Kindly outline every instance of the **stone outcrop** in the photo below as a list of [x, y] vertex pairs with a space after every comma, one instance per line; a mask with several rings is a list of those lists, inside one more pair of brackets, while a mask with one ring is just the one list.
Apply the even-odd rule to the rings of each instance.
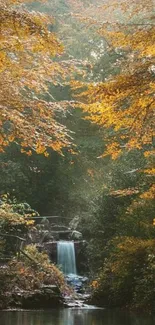
[[74, 240], [74, 241], [78, 240], [82, 240], [82, 233], [78, 231], [74, 230], [73, 230], [70, 235], [70, 237], [69, 235], [70, 240]]
[[15, 291], [10, 296], [8, 293], [8, 300], [10, 301], [9, 305], [11, 305], [9, 307], [19, 308], [28, 309], [52, 308], [59, 307], [63, 306], [64, 300], [60, 292], [58, 287], [54, 285], [49, 285], [51, 286], [44, 286], [41, 288], [37, 290], [31, 291], [25, 291], [19, 290], [21, 291]]
[[60, 221], [57, 223], [52, 223], [44, 217], [40, 224], [36, 225], [36, 230], [30, 234], [32, 239], [32, 243], [36, 244], [39, 251], [41, 252], [46, 251], [50, 259], [53, 263], [57, 264], [57, 242], [61, 240], [70, 241], [74, 241], [76, 259], [77, 269], [78, 274], [88, 274], [88, 267], [86, 247], [87, 246], [86, 242], [82, 238], [82, 233], [77, 230], [79, 222], [79, 217], [75, 216], [70, 222], [68, 226], [61, 224], [62, 221], [57, 217], [56, 220]]

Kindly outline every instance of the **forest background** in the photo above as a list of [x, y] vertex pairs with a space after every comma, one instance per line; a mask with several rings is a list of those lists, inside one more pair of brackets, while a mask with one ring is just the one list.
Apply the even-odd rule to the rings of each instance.
[[154, 102], [154, 1], [114, 1], [109, 5], [107, 1], [84, 1], [64, 0], [48, 2], [28, 2], [23, 7], [23, 1], [0, 0], [2, 28], [1, 33], [0, 69], [1, 97], [0, 173], [1, 183], [1, 228], [4, 229], [4, 210], [9, 208], [12, 212], [17, 203], [25, 202], [42, 215], [61, 215], [65, 219], [77, 216], [79, 220], [78, 230], [82, 232], [88, 243], [88, 255], [91, 272], [96, 279], [94, 283], [94, 301], [112, 306], [128, 305], [154, 311], [155, 258], [154, 251], [155, 241], [154, 214], [153, 216], [155, 189], [153, 181], [154, 172], [153, 163], [154, 150], [153, 146], [154, 124], [153, 116]]

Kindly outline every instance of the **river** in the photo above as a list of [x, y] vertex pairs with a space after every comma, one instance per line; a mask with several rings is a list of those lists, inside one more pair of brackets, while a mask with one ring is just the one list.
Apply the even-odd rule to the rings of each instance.
[[155, 325], [155, 317], [147, 315], [136, 315], [132, 313], [99, 309], [71, 309], [64, 309], [56, 310], [56, 309], [45, 311], [4, 311], [0, 312], [0, 325]]

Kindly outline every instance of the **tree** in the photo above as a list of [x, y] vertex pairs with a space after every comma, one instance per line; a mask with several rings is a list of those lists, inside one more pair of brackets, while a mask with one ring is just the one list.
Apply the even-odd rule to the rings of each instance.
[[[154, 74], [153, 62], [154, 56], [154, 26], [151, 20], [151, 15], [147, 17], [147, 22], [143, 16], [138, 18], [137, 24], [132, 21], [135, 17], [135, 8], [133, 5], [133, 14], [131, 8], [131, 19], [125, 25], [120, 21], [108, 22], [99, 30], [101, 34], [109, 39], [110, 46], [117, 51], [123, 51], [126, 55], [122, 65], [122, 71], [114, 77], [110, 76], [107, 81], [96, 84], [86, 84], [87, 90], [82, 93], [82, 97], [87, 98], [87, 104], [82, 108], [90, 114], [90, 120], [95, 123], [102, 125], [109, 129], [112, 127], [111, 138], [116, 141], [107, 145], [107, 153], [112, 154], [115, 159], [115, 152], [119, 154], [125, 147], [130, 149], [135, 148], [141, 149], [144, 145], [145, 149], [147, 146], [152, 145], [153, 128], [154, 86], [153, 80]], [[143, 14], [149, 3], [142, 4]], [[129, 12], [129, 7], [123, 2], [127, 11], [126, 16]]]
[[83, 113], [79, 110], [74, 110], [74, 114], [69, 115], [66, 119], [63, 119], [63, 124], [76, 135], [74, 142], [77, 147], [77, 154], [71, 154], [67, 149], [63, 151], [64, 156], [60, 155], [52, 150], [48, 150], [49, 154], [48, 160], [44, 155], [39, 155], [33, 151], [32, 156], [23, 155], [20, 151], [19, 146], [12, 143], [6, 149], [0, 158], [0, 162], [1, 194], [10, 193], [11, 197], [15, 196], [19, 202], [27, 202], [42, 215], [60, 215], [66, 217], [72, 217], [76, 214], [80, 215], [83, 213], [90, 215], [90, 201], [93, 202], [102, 182], [101, 173], [102, 175], [102, 161], [96, 157], [102, 153], [104, 144], [102, 138], [102, 133], [97, 125], [93, 125], [88, 121], [82, 119]]
[[155, 263], [154, 256], [154, 252], [155, 240], [143, 240], [132, 237], [123, 237], [121, 238], [116, 238], [111, 244], [113, 248], [109, 257], [104, 264], [102, 269], [100, 271], [93, 294], [92, 303], [102, 306], [113, 307], [129, 307], [133, 309], [139, 309], [144, 311], [154, 312], [154, 297], [155, 299], [154, 286], [155, 281], [154, 272], [154, 267]]
[[[86, 118], [99, 125], [107, 129], [106, 144], [106, 149], [101, 157], [109, 155], [114, 159], [118, 158], [126, 150], [131, 150], [135, 149], [142, 150], [147, 159], [147, 163], [144, 172], [148, 175], [154, 175], [154, 170], [152, 164], [152, 157], [154, 153], [153, 146], [154, 124], [154, 53], [154, 31], [153, 16], [151, 12], [152, 6], [152, 2], [148, 1], [141, 3], [133, 1], [129, 4], [125, 1], [118, 2], [110, 4], [113, 9], [113, 14], [112, 19], [104, 23], [100, 28], [99, 32], [107, 40], [110, 49], [118, 53], [122, 53], [124, 58], [119, 62], [120, 70], [115, 76], [111, 75], [102, 82], [96, 83], [86, 83], [73, 82], [73, 88], [77, 90], [77, 95], [83, 103], [81, 106], [88, 115]], [[147, 195], [154, 198], [154, 187], [151, 179], [150, 184], [150, 191]], [[120, 19], [116, 19], [115, 14], [121, 12]], [[79, 88], [83, 91], [79, 95]], [[109, 8], [108, 4], [105, 8]]]
[[40, 13], [30, 12], [22, 5], [27, 1], [14, 0], [0, 0], [0, 7], [1, 30], [0, 35], [1, 40], [0, 57], [0, 69], [1, 73], [0, 80], [0, 94], [1, 100], [0, 105], [0, 125], [1, 129], [0, 138], [0, 150], [3, 151], [6, 146], [11, 142], [18, 142], [21, 146], [23, 151], [30, 155], [34, 149], [37, 153], [43, 153], [47, 155], [46, 147], [50, 147], [54, 150], [59, 152], [65, 147], [70, 145], [70, 140], [66, 127], [57, 121], [56, 116], [58, 113], [64, 114], [66, 109], [67, 103], [55, 103], [52, 96], [49, 92], [49, 84], [59, 81], [66, 77], [71, 69], [67, 63], [63, 62], [58, 62], [58, 57], [63, 53], [63, 48], [53, 32], [51, 32], [48, 26], [53, 24], [52, 18]]

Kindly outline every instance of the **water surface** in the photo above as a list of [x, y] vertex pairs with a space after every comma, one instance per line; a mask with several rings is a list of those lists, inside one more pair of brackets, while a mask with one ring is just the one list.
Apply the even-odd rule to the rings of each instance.
[[0, 312], [0, 325], [155, 325], [155, 317], [147, 315], [146, 316], [142, 315], [136, 315], [125, 312], [110, 311], [99, 309], [64, 309], [56, 310], [52, 310], [46, 311], [6, 311]]

